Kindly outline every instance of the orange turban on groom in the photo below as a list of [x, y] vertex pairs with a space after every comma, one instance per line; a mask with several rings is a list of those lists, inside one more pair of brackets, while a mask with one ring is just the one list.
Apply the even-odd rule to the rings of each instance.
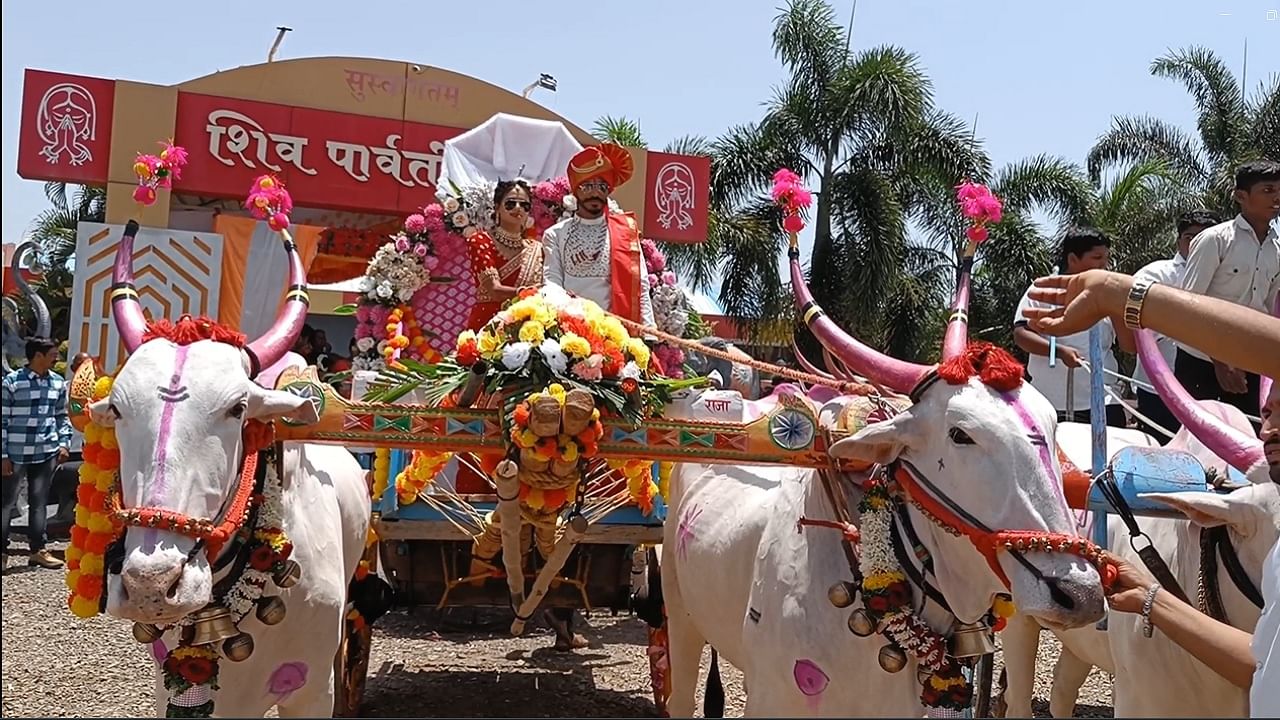
[[599, 179], [608, 184], [611, 190], [617, 189], [631, 178], [634, 172], [634, 164], [629, 152], [620, 146], [607, 142], [594, 146], [587, 147], [572, 157], [569, 163], [567, 175], [571, 188], [575, 192], [580, 185], [591, 179]]

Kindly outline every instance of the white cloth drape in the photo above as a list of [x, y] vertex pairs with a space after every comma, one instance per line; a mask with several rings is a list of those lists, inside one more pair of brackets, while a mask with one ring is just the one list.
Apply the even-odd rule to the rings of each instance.
[[567, 174], [568, 161], [583, 148], [561, 122], [536, 119], [504, 113], [498, 113], [476, 128], [446, 141], [443, 156], [443, 166], [437, 186], [448, 190], [450, 181], [460, 187], [479, 184], [486, 181], [512, 180], [518, 177], [530, 182], [539, 182]]

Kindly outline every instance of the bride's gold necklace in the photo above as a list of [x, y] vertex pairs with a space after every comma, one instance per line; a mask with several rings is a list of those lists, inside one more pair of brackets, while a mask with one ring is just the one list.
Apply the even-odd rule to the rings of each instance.
[[499, 226], [495, 226], [493, 230], [493, 238], [500, 244], [514, 250], [519, 250], [523, 248], [524, 240], [521, 235], [511, 233]]

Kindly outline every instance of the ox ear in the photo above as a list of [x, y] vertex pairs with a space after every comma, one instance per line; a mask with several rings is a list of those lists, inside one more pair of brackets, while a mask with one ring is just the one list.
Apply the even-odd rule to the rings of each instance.
[[910, 411], [904, 411], [889, 420], [870, 424], [855, 434], [836, 443], [830, 448], [829, 453], [832, 457], [884, 464], [892, 461], [898, 457], [902, 451], [916, 439], [918, 423]]
[[254, 385], [248, 396], [248, 417], [256, 419], [268, 419], [285, 418], [307, 424], [312, 424], [319, 420], [317, 409], [311, 400], [283, 391], [269, 390]]
[[1181, 492], [1177, 493], [1140, 493], [1138, 497], [1158, 501], [1183, 514], [1195, 525], [1206, 528], [1228, 525], [1242, 535], [1251, 535], [1255, 527], [1256, 510], [1255, 506], [1235, 493], [1225, 494], [1210, 492]]
[[96, 424], [102, 427], [113, 427], [116, 420], [116, 415], [111, 409], [111, 404], [109, 398], [103, 398], [89, 404], [88, 408], [91, 419]]

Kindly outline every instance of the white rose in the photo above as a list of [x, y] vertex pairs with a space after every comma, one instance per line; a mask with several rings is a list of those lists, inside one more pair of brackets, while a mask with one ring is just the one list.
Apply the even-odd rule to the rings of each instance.
[[459, 203], [457, 199], [451, 196], [444, 198], [442, 206], [445, 211], [449, 213], [455, 213], [459, 208]]
[[388, 281], [383, 281], [378, 284], [376, 291], [377, 296], [383, 299], [390, 298], [393, 294], [393, 289]]
[[639, 380], [641, 376], [641, 371], [634, 361], [628, 361], [621, 371], [619, 376], [623, 379], [632, 379]]
[[357, 341], [357, 347], [360, 352], [367, 352], [374, 348], [375, 342], [374, 338], [370, 337], [363, 337]]
[[359, 292], [366, 293], [374, 288], [374, 281], [367, 275], [360, 277], [357, 285], [357, 289]]
[[464, 227], [469, 225], [470, 221], [468, 215], [464, 212], [459, 211], [453, 214], [451, 218], [452, 224], [456, 227]]
[[475, 235], [479, 231], [476, 227], [472, 225], [468, 225], [462, 232], [462, 236], [465, 238], [469, 238]]
[[506, 345], [503, 349], [502, 360], [503, 366], [510, 370], [516, 370], [524, 366], [527, 362], [531, 353], [532, 347], [529, 343], [523, 342], [518, 342]]
[[566, 212], [571, 213], [577, 211], [577, 200], [576, 196], [570, 194], [563, 197], [562, 204]]
[[568, 358], [562, 351], [559, 342], [552, 338], [545, 338], [538, 348], [544, 359], [553, 372], [557, 374], [563, 374], [567, 371]]

